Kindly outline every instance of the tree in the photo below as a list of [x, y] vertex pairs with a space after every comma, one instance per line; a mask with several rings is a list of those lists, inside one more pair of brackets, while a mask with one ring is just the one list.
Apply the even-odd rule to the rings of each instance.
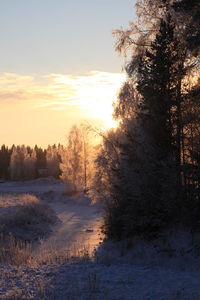
[[177, 13], [177, 17], [178, 16], [180, 21], [184, 24], [183, 32], [184, 38], [186, 42], [186, 47], [191, 51], [193, 55], [197, 56], [199, 55], [200, 45], [200, 5], [199, 0], [182, 0], [180, 1], [174, 1], [173, 7]]
[[83, 159], [82, 154], [83, 148], [82, 137], [81, 132], [77, 126], [73, 126], [70, 131], [68, 138], [68, 142], [66, 150], [62, 155], [61, 171], [62, 171], [61, 179], [72, 184], [75, 191], [83, 185], [83, 163], [82, 165]]
[[55, 146], [48, 146], [46, 153], [46, 158], [47, 164], [48, 174], [55, 177], [56, 178], [58, 178], [60, 174], [60, 169], [59, 164], [60, 166], [60, 161], [57, 147]]
[[36, 153], [36, 170], [42, 169], [46, 169], [47, 168], [46, 155], [46, 150], [44, 150], [41, 148], [40, 148], [36, 145], [34, 148], [34, 149]]
[[35, 150], [27, 149], [27, 150], [24, 157], [23, 168], [23, 173], [24, 177], [23, 179], [27, 180], [34, 179], [36, 175], [36, 154]]
[[182, 151], [181, 147], [182, 139], [182, 116], [181, 112], [182, 98], [182, 82], [185, 75], [184, 61], [186, 56], [183, 46], [176, 36], [175, 31], [175, 25], [172, 21], [169, 13], [166, 20], [161, 20], [159, 33], [157, 34], [154, 42], [152, 43], [150, 51], [148, 50], [141, 60], [138, 71], [138, 81], [137, 88], [143, 99], [142, 115], [148, 118], [147, 125], [151, 131], [151, 133], [160, 149], [160, 155], [159, 159], [165, 155], [166, 157], [173, 156], [174, 160], [179, 171], [179, 177], [180, 177], [181, 155]]
[[19, 146], [15, 147], [15, 145], [12, 150], [11, 158], [10, 163], [10, 174], [11, 180], [23, 180], [24, 178], [24, 172], [23, 167], [24, 157], [26, 149], [25, 146]]
[[0, 151], [0, 177], [4, 179], [9, 179], [9, 165], [10, 161], [11, 151], [9, 148], [4, 145], [2, 145]]
[[94, 152], [91, 137], [91, 132], [86, 124], [82, 124], [79, 126], [73, 126], [70, 131], [68, 138], [68, 143], [66, 148], [60, 147], [61, 161], [60, 165], [62, 174], [61, 177], [66, 182], [73, 184], [74, 190], [80, 189], [84, 191], [84, 193], [88, 193], [92, 187], [93, 183], [93, 179], [94, 169], [93, 171]]
[[27, 148], [23, 145], [21, 146], [16, 146], [18, 147], [13, 146], [10, 162], [10, 174], [11, 180], [27, 180], [35, 178], [35, 169], [36, 155], [35, 151], [30, 152], [29, 154]]
[[[182, 42], [178, 38], [175, 25], [172, 19], [169, 7], [165, 5], [159, 25], [151, 36], [152, 43], [148, 34], [148, 46], [133, 43], [134, 55], [126, 68], [129, 76], [128, 81], [123, 86], [120, 92], [118, 101], [115, 107], [115, 115], [120, 121], [120, 127], [104, 140], [103, 149], [97, 161], [97, 165], [103, 176], [101, 181], [107, 189], [108, 195], [105, 207], [105, 231], [108, 237], [117, 238], [138, 235], [148, 238], [154, 237], [163, 229], [174, 224], [177, 220], [177, 209], [180, 204], [180, 193], [176, 193], [181, 189], [181, 153], [182, 127], [181, 118], [182, 84], [185, 73], [184, 65], [185, 53]], [[142, 51], [137, 49], [142, 47]]]

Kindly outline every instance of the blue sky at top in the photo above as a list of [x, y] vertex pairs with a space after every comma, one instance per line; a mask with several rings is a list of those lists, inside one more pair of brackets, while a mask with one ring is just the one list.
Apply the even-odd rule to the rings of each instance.
[[125, 78], [125, 74], [121, 72], [124, 60], [114, 51], [114, 39], [112, 35], [112, 30], [122, 27], [128, 27], [128, 22], [134, 19], [134, 6], [135, 0], [0, 0], [0, 128], [0, 144], [26, 144], [33, 145], [38, 144], [44, 146], [60, 142], [64, 144], [68, 133], [72, 125], [77, 124], [86, 120], [92, 124], [108, 129], [116, 125], [112, 119], [113, 108], [112, 104], [116, 99], [118, 91]]
[[114, 44], [114, 40], [111, 33], [113, 29], [128, 25], [128, 20], [133, 20], [134, 10], [134, 1], [130, 0], [0, 0], [0, 37], [1, 41], [0, 54], [1, 61], [0, 66], [0, 73], [5, 72], [11, 72], [23, 74], [38, 74], [57, 73], [80, 74], [94, 70], [110, 72], [120, 72], [122, 63], [113, 49]]

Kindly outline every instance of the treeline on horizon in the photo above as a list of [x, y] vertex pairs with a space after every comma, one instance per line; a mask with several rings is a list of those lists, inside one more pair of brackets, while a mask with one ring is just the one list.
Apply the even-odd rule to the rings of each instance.
[[63, 147], [62, 145], [55, 145], [49, 146], [45, 149], [37, 146], [33, 147], [22, 145], [13, 146], [9, 147], [3, 144], [0, 149], [0, 178], [4, 180], [26, 180], [38, 178], [48, 176], [53, 176], [57, 178], [61, 175], [61, 171], [59, 166], [61, 162], [61, 154]]
[[45, 150], [37, 146], [33, 147], [22, 145], [9, 147], [2, 145], [0, 149], [0, 179], [16, 181], [22, 181], [34, 179], [42, 177], [52, 176], [58, 179], [61, 179], [65, 182], [70, 185], [73, 192], [84, 191], [85, 193], [89, 192], [92, 188], [94, 180], [94, 164], [97, 151], [99, 146], [94, 144], [94, 137], [87, 125], [81, 124], [72, 126], [66, 141], [66, 145], [64, 146], [60, 144], [56, 145], [49, 145]]

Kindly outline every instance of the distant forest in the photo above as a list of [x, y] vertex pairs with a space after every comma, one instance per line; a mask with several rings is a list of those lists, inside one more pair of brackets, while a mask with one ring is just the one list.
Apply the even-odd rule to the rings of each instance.
[[70, 131], [65, 146], [59, 144], [50, 146], [50, 144], [45, 150], [36, 145], [33, 149], [29, 146], [21, 145], [9, 147], [2, 145], [0, 149], [0, 179], [5, 180], [22, 181], [51, 176], [62, 179], [66, 183], [71, 184], [73, 190], [83, 190], [86, 192], [92, 188], [94, 172], [95, 153], [97, 152], [98, 145], [95, 146], [91, 133], [87, 126], [82, 124], [80, 125], [74, 125]]
[[49, 176], [53, 176], [58, 178], [61, 173], [59, 165], [61, 161], [61, 157], [60, 152], [63, 147], [59, 145], [48, 146], [47, 149], [43, 149], [37, 146], [37, 145], [33, 148], [24, 145], [20, 146], [16, 146], [14, 145], [10, 148], [2, 145], [0, 149], [0, 178], [6, 180], [27, 180], [42, 177]]

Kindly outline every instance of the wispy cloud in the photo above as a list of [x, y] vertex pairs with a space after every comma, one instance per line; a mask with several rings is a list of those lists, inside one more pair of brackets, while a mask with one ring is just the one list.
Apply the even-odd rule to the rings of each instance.
[[63, 142], [68, 131], [72, 125], [87, 119], [91, 122], [95, 122], [108, 128], [113, 126], [112, 115], [112, 102], [116, 99], [116, 95], [125, 77], [123, 74], [93, 71], [79, 76], [75, 76], [68, 74], [48, 74], [42, 77], [34, 76], [26, 76], [18, 74], [6, 73], [0, 75], [0, 125], [2, 129], [0, 133], [0, 140], [6, 144], [21, 143], [47, 145], [48, 143]]
[[93, 71], [88, 73], [81, 76], [77, 76], [58, 74], [51, 74], [45, 77], [49, 80], [49, 88], [51, 91], [51, 95], [54, 94], [57, 101], [52, 103], [50, 102], [45, 103], [46, 106], [52, 109], [66, 109], [69, 107], [74, 106], [91, 111], [95, 109], [93, 108], [103, 104], [104, 106], [105, 102], [110, 103], [114, 101], [116, 96], [116, 93], [125, 77], [123, 74], [115, 73], [109, 73], [103, 72]]
[[124, 74], [93, 71], [79, 76], [60, 74], [49, 74], [40, 78], [9, 73], [5, 73], [0, 76], [0, 101], [8, 101], [16, 104], [20, 101], [25, 101], [32, 108], [43, 108], [51, 110], [65, 110], [73, 108], [71, 107], [84, 110], [95, 118], [101, 118], [102, 111], [104, 110], [104, 113], [111, 113], [112, 107], [112, 103], [115, 99], [117, 91], [125, 77]]
[[115, 73], [111, 73], [95, 71], [90, 72], [82, 75], [76, 76], [68, 74], [48, 74], [42, 77], [26, 76], [18, 74], [9, 73], [5, 73], [0, 76], [0, 105], [6, 102], [7, 104], [11, 103], [17, 105], [23, 105], [30, 109], [57, 111], [70, 110], [78, 110], [84, 111], [84, 115], [86, 115], [90, 118], [99, 119], [104, 121], [111, 118], [112, 110], [112, 102], [115, 100], [117, 92], [125, 78], [125, 74]]
[[0, 104], [4, 101], [15, 103], [19, 103], [19, 101], [26, 101], [30, 103], [39, 102], [43, 99], [48, 100], [46, 99], [51, 99], [53, 95], [50, 92], [44, 83], [41, 77], [41, 81], [37, 79], [32, 76], [26, 76], [18, 74], [10, 73], [3, 73], [0, 77], [0, 98], [1, 102]]

